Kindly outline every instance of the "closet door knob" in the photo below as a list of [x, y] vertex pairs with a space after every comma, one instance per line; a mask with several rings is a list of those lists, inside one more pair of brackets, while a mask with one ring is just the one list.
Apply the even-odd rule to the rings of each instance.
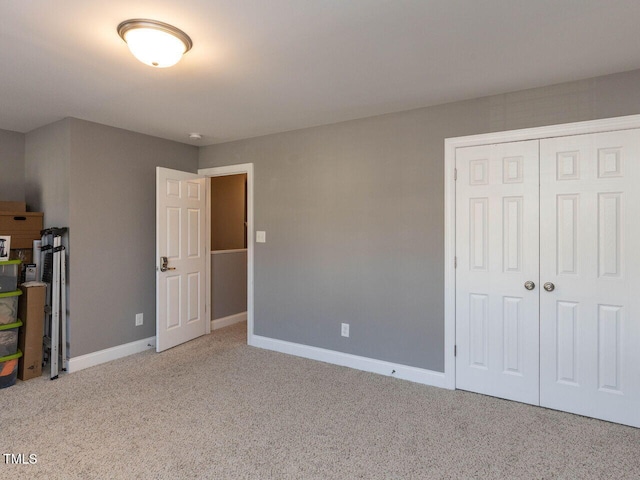
[[532, 281], [526, 281], [524, 285], [524, 287], [528, 290], [533, 290], [535, 287], [535, 283]]
[[551, 292], [555, 289], [555, 285], [554, 284], [550, 282], [546, 282], [543, 286], [543, 287], [547, 292]]

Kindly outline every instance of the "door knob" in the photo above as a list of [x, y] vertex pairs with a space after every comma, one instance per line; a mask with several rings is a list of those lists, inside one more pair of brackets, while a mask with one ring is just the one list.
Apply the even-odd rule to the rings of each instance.
[[548, 292], [550, 292], [554, 290], [555, 289], [555, 285], [554, 284], [550, 282], [546, 282], [543, 286], [544, 289]]
[[528, 290], [533, 290], [535, 287], [535, 283], [532, 281], [526, 281], [524, 285], [524, 287]]
[[165, 272], [169, 270], [175, 270], [175, 267], [168, 267], [168, 258], [162, 255], [161, 260], [160, 272]]

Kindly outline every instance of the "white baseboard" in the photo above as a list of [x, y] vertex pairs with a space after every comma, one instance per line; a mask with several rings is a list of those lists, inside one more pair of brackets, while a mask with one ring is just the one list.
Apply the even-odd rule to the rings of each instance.
[[[422, 384], [443, 388], [451, 388], [446, 384], [445, 373], [438, 372], [355, 355], [255, 335], [251, 335], [249, 345], [256, 347], [360, 370], [398, 378]], [[70, 373], [74, 372], [147, 350], [155, 347], [155, 336], [69, 359], [67, 368]], [[211, 321], [212, 329], [217, 329], [247, 320], [247, 312], [237, 314]]]
[[214, 330], [229, 326], [240, 322], [247, 321], [247, 311], [240, 313], [220, 318], [215, 320], [211, 320], [211, 330]]
[[443, 388], [448, 388], [444, 373], [389, 362], [320, 348], [254, 335], [250, 338], [250, 345], [256, 347], [288, 354], [337, 365], [344, 366], [360, 370], [398, 378], [422, 384]]
[[155, 336], [121, 345], [88, 354], [70, 358], [68, 361], [68, 372], [71, 373], [87, 368], [111, 361], [120, 358], [144, 351], [151, 348], [155, 348]]

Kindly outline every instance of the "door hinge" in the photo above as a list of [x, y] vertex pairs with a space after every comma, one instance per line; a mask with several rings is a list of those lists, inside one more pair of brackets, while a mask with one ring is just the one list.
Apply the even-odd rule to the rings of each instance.
[[457, 168], [454, 168], [454, 181], [457, 181]]
[[457, 268], [457, 256], [454, 256], [454, 268]]
[[457, 345], [454, 345], [454, 357], [458, 356], [457, 355]]

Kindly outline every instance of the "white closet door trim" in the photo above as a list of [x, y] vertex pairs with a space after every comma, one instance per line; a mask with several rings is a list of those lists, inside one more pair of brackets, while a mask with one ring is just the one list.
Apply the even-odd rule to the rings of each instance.
[[444, 311], [445, 319], [445, 388], [455, 389], [455, 358], [454, 354], [455, 338], [455, 287], [455, 266], [454, 268], [456, 234], [455, 229], [455, 181], [454, 176], [456, 149], [462, 147], [557, 137], [640, 128], [640, 115], [627, 116], [564, 124], [452, 138], [445, 139], [445, 281], [445, 307]]

